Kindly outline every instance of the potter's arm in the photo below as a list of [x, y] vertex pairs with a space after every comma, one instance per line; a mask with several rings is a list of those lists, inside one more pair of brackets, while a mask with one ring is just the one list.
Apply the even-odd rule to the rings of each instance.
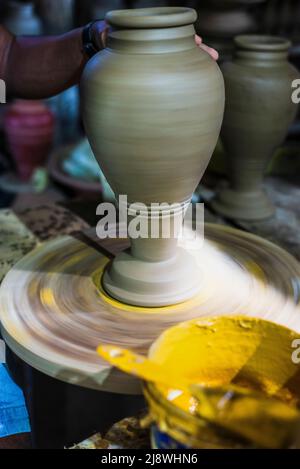
[[[48, 97], [56, 94], [79, 82], [82, 71], [88, 59], [87, 55], [83, 49], [82, 36], [83, 29], [79, 28], [60, 36], [38, 37], [16, 37], [0, 25], [0, 79], [5, 79], [8, 93], [15, 97], [31, 99], [39, 99]], [[91, 32], [94, 46], [100, 51], [105, 45], [108, 32], [108, 26], [99, 20], [93, 24]], [[216, 60], [218, 56], [217, 52], [202, 43], [202, 39], [196, 36], [196, 44], [205, 50]]]
[[[9, 32], [4, 28], [0, 26], [0, 77], [6, 81], [8, 93], [15, 97], [31, 99], [45, 98], [56, 94], [79, 82], [83, 68], [88, 59], [87, 55], [83, 49], [82, 36], [82, 28], [77, 29], [60, 36], [40, 37], [16, 37]], [[95, 25], [95, 32], [99, 34], [99, 50], [101, 47], [102, 40], [101, 35], [105, 31], [105, 27], [100, 23]]]

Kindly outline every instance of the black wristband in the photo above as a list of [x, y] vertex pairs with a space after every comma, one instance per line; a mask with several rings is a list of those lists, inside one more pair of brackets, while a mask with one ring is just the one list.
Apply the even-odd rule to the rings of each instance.
[[95, 21], [90, 23], [85, 26], [82, 33], [82, 37], [83, 49], [89, 58], [93, 57], [95, 54], [99, 52], [99, 50], [95, 45], [93, 38], [92, 31], [92, 29], [93, 25], [98, 21]]

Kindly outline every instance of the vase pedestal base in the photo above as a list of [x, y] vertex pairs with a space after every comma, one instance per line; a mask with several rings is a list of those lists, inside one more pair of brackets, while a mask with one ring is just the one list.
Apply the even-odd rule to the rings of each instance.
[[192, 298], [201, 290], [201, 270], [194, 258], [189, 252], [182, 248], [177, 248], [175, 256], [170, 259], [160, 262], [149, 262], [141, 260], [133, 256], [130, 250], [120, 253], [108, 266], [105, 271], [103, 278], [103, 286], [107, 293], [116, 299], [127, 304], [146, 307], [158, 307], [179, 304]]
[[250, 192], [240, 192], [229, 189], [223, 189], [210, 204], [213, 209], [218, 213], [226, 217], [227, 218], [239, 220], [255, 221], [264, 220], [273, 217], [276, 209], [264, 191]]

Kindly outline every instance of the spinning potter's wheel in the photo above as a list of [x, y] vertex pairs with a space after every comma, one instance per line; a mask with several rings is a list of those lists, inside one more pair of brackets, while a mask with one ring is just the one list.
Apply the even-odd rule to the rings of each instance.
[[233, 314], [240, 313], [261, 317], [300, 331], [299, 281], [300, 269], [298, 262], [280, 248], [258, 237], [226, 227], [206, 224], [204, 243], [196, 248], [194, 244], [185, 240], [179, 241], [195, 258], [201, 267], [201, 292], [191, 300], [172, 306], [156, 308], [145, 308], [126, 305], [109, 297], [100, 285], [105, 267], [118, 252], [128, 245], [127, 239], [98, 241], [90, 231], [82, 238], [64, 237], [44, 244], [22, 259], [10, 272], [2, 283], [0, 294], [0, 310], [3, 336], [10, 348], [31, 366], [57, 379], [91, 388], [124, 393], [139, 393], [139, 385], [134, 379], [113, 369], [96, 354], [96, 348], [99, 343], [112, 343], [146, 353], [151, 344], [161, 331], [177, 322], [204, 315]]

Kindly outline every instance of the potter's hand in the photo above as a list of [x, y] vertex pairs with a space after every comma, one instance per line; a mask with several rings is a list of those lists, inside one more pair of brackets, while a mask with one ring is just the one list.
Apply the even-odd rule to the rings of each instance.
[[195, 35], [195, 41], [197, 45], [198, 46], [203, 50], [207, 52], [214, 60], [218, 60], [219, 56], [218, 52], [214, 49], [204, 44], [203, 45], [202, 38], [197, 35]]
[[99, 51], [105, 48], [106, 46], [107, 38], [109, 30], [109, 25], [104, 21], [99, 21], [101, 20], [94, 22], [92, 29], [93, 41], [94, 43], [97, 47]]

